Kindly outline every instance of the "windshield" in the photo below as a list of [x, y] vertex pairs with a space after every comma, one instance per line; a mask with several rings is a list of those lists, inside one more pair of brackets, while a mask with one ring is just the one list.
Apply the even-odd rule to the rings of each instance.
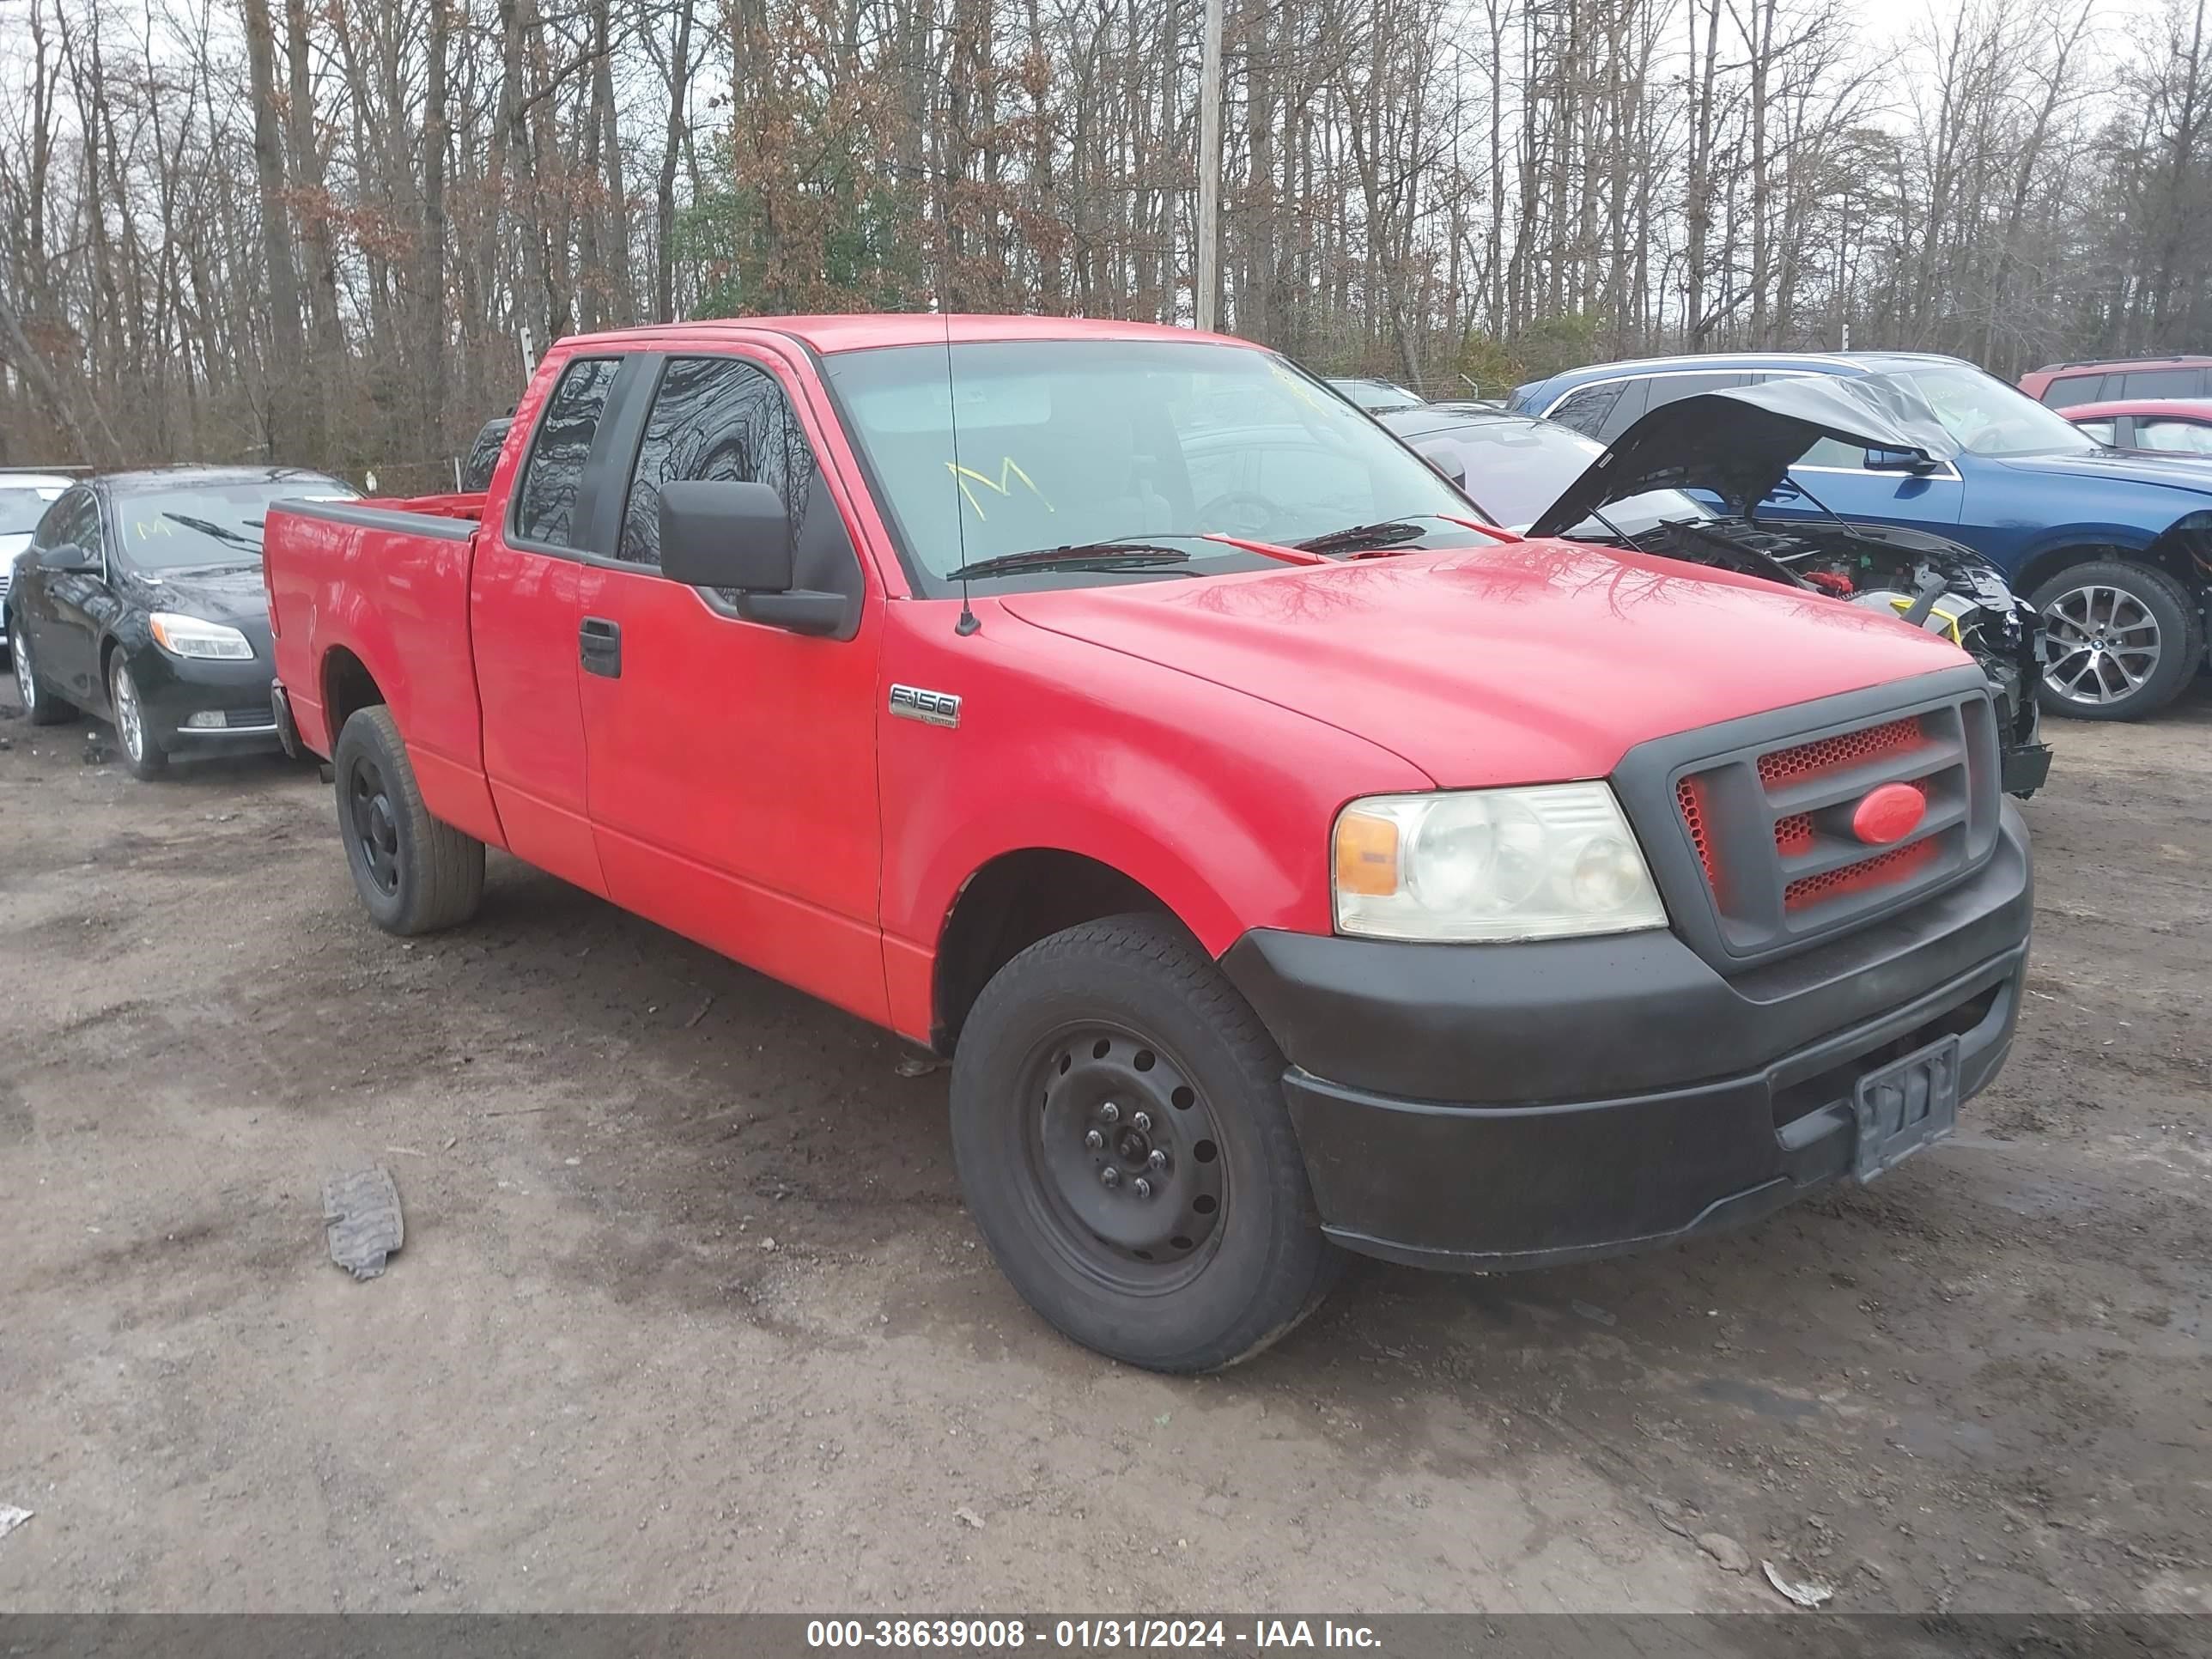
[[2060, 415], [2003, 382], [1972, 368], [1959, 366], [1914, 370], [1884, 378], [1917, 392], [1946, 431], [1966, 452], [1996, 459], [2038, 454], [2095, 453], [2102, 447]]
[[48, 506], [64, 493], [64, 485], [46, 486], [0, 485], [0, 536], [27, 535], [33, 532]]
[[[1604, 446], [1566, 427], [1538, 420], [1510, 418], [1471, 422], [1453, 428], [1406, 433], [1407, 441], [1424, 455], [1455, 460], [1464, 471], [1466, 490], [1499, 524], [1520, 529], [1537, 520], [1604, 452]], [[1711, 510], [1678, 489], [1655, 489], [1606, 506], [1605, 519], [1622, 531], [1632, 532], [1665, 521], [1713, 517]], [[1605, 526], [1592, 520], [1573, 528], [1567, 534], [1603, 537]]]
[[284, 500], [348, 500], [356, 493], [339, 481], [321, 475], [295, 474], [281, 478], [186, 483], [119, 492], [112, 503], [124, 551], [133, 566], [154, 569], [259, 562], [264, 521], [270, 505]]
[[[1198, 342], [1125, 340], [983, 343], [874, 349], [830, 356], [825, 369], [918, 585], [933, 595], [950, 592], [947, 573], [1015, 554], [1115, 541], [1172, 542], [1189, 560], [1155, 561], [1154, 568], [1079, 572], [1086, 584], [1269, 568], [1269, 560], [1195, 538], [1212, 532], [1286, 544], [1362, 526], [1468, 512], [1468, 503], [1427, 466], [1322, 384], [1264, 350]], [[1440, 523], [1423, 526], [1430, 545], [1459, 544], [1479, 538]], [[1064, 568], [1049, 579], [1034, 571], [1002, 572], [978, 580], [1066, 583]]]

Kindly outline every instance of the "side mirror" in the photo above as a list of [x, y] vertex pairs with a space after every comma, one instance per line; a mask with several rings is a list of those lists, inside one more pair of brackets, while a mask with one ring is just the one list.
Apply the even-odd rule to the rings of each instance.
[[1870, 447], [1865, 451], [1864, 464], [1868, 471], [1923, 475], [1936, 471], [1936, 463], [1923, 452], [1915, 449], [1893, 449]]
[[1467, 481], [1467, 471], [1463, 459], [1450, 447], [1440, 446], [1436, 448], [1420, 452], [1431, 468], [1455, 486], [1464, 489]]
[[79, 574], [94, 571], [99, 568], [98, 562], [90, 556], [82, 547], [76, 544], [65, 543], [41, 550], [37, 557], [38, 567], [46, 571], [57, 574]]
[[844, 621], [847, 601], [839, 594], [793, 588], [793, 532], [785, 504], [773, 487], [757, 483], [679, 481], [664, 484], [659, 500], [661, 574], [670, 580], [696, 587], [737, 590], [738, 613], [750, 620], [803, 634], [834, 633]]

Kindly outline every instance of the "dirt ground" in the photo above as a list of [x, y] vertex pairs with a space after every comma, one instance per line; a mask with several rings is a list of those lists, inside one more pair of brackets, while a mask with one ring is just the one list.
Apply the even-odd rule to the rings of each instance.
[[[894, 1041], [523, 866], [496, 858], [477, 922], [409, 945], [375, 933], [358, 910], [315, 775], [270, 758], [191, 767], [155, 786], [86, 759], [87, 726], [35, 731], [0, 705], [0, 1500], [36, 1513], [0, 1543], [0, 1607], [9, 1609], [861, 1609], [888, 1612], [1777, 1608], [1758, 1562], [1833, 1584], [1839, 1609], [2212, 1611], [2212, 1456], [2204, 1323], [2212, 1253], [2212, 692], [2145, 726], [2057, 725], [2054, 782], [2028, 809], [2039, 860], [2039, 942], [2020, 1046], [1954, 1139], [1869, 1188], [1841, 1191], [1742, 1233], [1623, 1262], [1480, 1279], [1367, 1266], [1290, 1342], [1224, 1378], [1174, 1382], [1105, 1364], [1043, 1328], [992, 1268], [960, 1206], [946, 1143], [944, 1074], [902, 1077]], [[382, 1279], [355, 1284], [324, 1258], [319, 1181], [367, 1159], [390, 1166], [404, 1196], [408, 1243]]]

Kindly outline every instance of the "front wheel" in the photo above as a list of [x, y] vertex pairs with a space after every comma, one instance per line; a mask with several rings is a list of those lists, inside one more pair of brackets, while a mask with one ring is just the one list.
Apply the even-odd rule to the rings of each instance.
[[1133, 1365], [1176, 1374], [1214, 1370], [1257, 1352], [1291, 1329], [1320, 1303], [1340, 1271], [1342, 1257], [1324, 1238], [1281, 1088], [1283, 1058], [1249, 1006], [1181, 929], [1162, 918], [1133, 915], [1081, 925], [1048, 938], [1015, 957], [986, 987], [965, 1024], [953, 1064], [951, 1091], [954, 1154], [967, 1203], [1000, 1267], [1036, 1311], [1076, 1341]]
[[149, 727], [148, 716], [127, 664], [119, 651], [112, 660], [110, 673], [110, 696], [115, 726], [130, 771], [141, 781], [152, 781], [165, 773], [169, 756]]
[[375, 925], [395, 935], [415, 935], [455, 925], [472, 915], [480, 900], [484, 876], [484, 844], [429, 815], [397, 726], [386, 707], [377, 705], [358, 710], [347, 720], [332, 754], [338, 824], [359, 896]]
[[2124, 720], [2142, 718], [2164, 707], [2180, 693], [2204, 656], [2204, 640], [2196, 599], [2177, 580], [2156, 567], [2110, 559], [2070, 567], [2041, 586], [2032, 600], [2044, 617], [2048, 659], [2041, 690], [2043, 707], [2054, 714], [2087, 720]]

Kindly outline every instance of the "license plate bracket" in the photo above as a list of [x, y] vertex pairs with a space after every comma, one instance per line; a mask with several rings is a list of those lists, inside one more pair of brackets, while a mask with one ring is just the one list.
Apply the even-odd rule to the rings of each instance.
[[1859, 1080], [1852, 1100], [1857, 1127], [1854, 1174], [1861, 1183], [1871, 1182], [1914, 1152], [1951, 1134], [1955, 1129], [1959, 1101], [1960, 1039], [1954, 1034], [1870, 1073]]

